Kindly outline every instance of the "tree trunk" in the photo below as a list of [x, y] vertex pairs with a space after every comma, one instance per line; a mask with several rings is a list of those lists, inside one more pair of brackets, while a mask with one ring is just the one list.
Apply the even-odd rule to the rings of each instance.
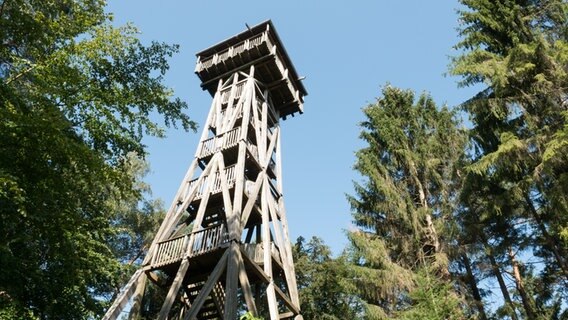
[[518, 261], [515, 259], [515, 255], [511, 247], [509, 247], [509, 255], [513, 269], [513, 275], [516, 283], [516, 287], [521, 297], [522, 302], [528, 319], [536, 319], [536, 314], [534, 306], [531, 298], [528, 294], [525, 288], [523, 280], [521, 275]]
[[509, 306], [511, 310], [511, 316], [512, 320], [518, 320], [515, 307], [513, 303], [502, 275], [499, 266], [496, 261], [493, 252], [492, 248], [489, 246], [488, 241], [484, 234], [482, 229], [480, 237], [486, 250], [486, 254], [490, 262], [493, 274], [496, 277], [505, 302]]
[[471, 290], [473, 297], [475, 301], [475, 305], [479, 313], [479, 320], [488, 320], [484, 308], [484, 304], [478, 287], [477, 282], [473, 273], [470, 260], [466, 253], [463, 253], [462, 260], [466, 269], [467, 275], [467, 282]]
[[555, 240], [549, 233], [545, 225], [537, 211], [532, 201], [528, 195], [525, 195], [525, 199], [529, 208], [529, 210], [539, 229], [548, 247], [554, 256], [558, 266], [562, 273], [564, 277], [568, 280], [568, 267], [564, 259], [565, 255], [561, 252], [561, 248], [558, 247], [557, 244], [562, 242]]

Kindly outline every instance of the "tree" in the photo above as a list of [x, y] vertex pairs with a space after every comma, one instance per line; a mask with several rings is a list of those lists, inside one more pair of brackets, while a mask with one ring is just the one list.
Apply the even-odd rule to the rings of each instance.
[[131, 26], [116, 28], [111, 26], [111, 15], [104, 13], [104, 2], [99, 0], [56, 1], [5, 0], [0, 3], [0, 120], [0, 209], [0, 260], [4, 269], [0, 276], [0, 310], [14, 318], [67, 319], [91, 318], [101, 314], [107, 297], [118, 287], [120, 263], [114, 255], [118, 252], [115, 243], [120, 217], [116, 204], [128, 199], [141, 199], [140, 189], [135, 188], [136, 178], [129, 170], [128, 153], [135, 152], [143, 158], [145, 151], [141, 139], [144, 134], [164, 136], [160, 125], [149, 116], [153, 113], [163, 116], [166, 125], [180, 125], [187, 130], [196, 126], [183, 112], [187, 107], [186, 103], [172, 97], [172, 91], [162, 84], [162, 78], [168, 68], [167, 58], [177, 51], [177, 46], [155, 43], [145, 46], [136, 37], [136, 29]]
[[296, 242], [293, 251], [301, 304], [302, 315], [306, 319], [320, 320], [347, 319], [358, 319], [360, 312], [360, 300], [354, 295], [353, 283], [349, 279], [347, 260], [343, 256], [333, 259], [329, 248], [319, 237], [312, 237], [307, 243], [303, 237], [299, 237]]
[[[431, 305], [450, 298], [446, 306], [452, 306], [437, 309], [437, 318], [457, 319], [463, 316], [458, 307], [460, 299], [452, 290], [448, 256], [452, 230], [451, 219], [455, 211], [457, 191], [457, 166], [463, 154], [465, 138], [463, 130], [459, 129], [454, 113], [445, 107], [438, 109], [431, 97], [423, 93], [416, 102], [413, 93], [386, 85], [376, 103], [364, 107], [365, 121], [361, 122], [362, 131], [360, 137], [367, 145], [358, 151], [355, 168], [365, 179], [362, 184], [355, 183], [355, 196], [348, 196], [353, 212], [354, 223], [359, 228], [349, 233], [352, 269], [357, 291], [366, 304], [367, 318], [374, 319], [400, 316], [404, 318], [419, 308], [426, 291]], [[434, 286], [437, 290], [429, 291], [423, 286]]]
[[[462, 196], [464, 206], [471, 215], [477, 215], [479, 219], [466, 219], [468, 228], [473, 222], [481, 225], [478, 231], [486, 236], [481, 247], [488, 248], [503, 270], [512, 274], [513, 292], [523, 307], [509, 312], [510, 317], [516, 317], [515, 313], [529, 318], [546, 317], [557, 314], [562, 300], [566, 301], [566, 283], [568, 279], [567, 244], [564, 237], [568, 223], [568, 209], [566, 195], [566, 179], [568, 172], [566, 153], [566, 90], [568, 82], [566, 67], [568, 60], [568, 3], [559, 0], [525, 1], [501, 1], [463, 0], [464, 9], [460, 13], [463, 24], [461, 30], [462, 41], [456, 46], [465, 52], [454, 59], [451, 73], [462, 77], [461, 85], [483, 85], [483, 90], [462, 105], [469, 114], [473, 127], [471, 131], [472, 157]], [[540, 261], [537, 268], [529, 267], [537, 257]], [[547, 290], [535, 290], [534, 283], [538, 283]], [[508, 295], [508, 289], [501, 285], [504, 297]]]

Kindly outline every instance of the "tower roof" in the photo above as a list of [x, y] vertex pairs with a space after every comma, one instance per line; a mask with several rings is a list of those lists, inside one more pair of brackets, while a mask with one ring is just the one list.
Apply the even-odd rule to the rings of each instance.
[[251, 65], [255, 65], [255, 78], [262, 82], [269, 91], [275, 107], [279, 112], [281, 117], [298, 112], [303, 112], [303, 97], [308, 94], [296, 71], [277, 33], [271, 20], [267, 20], [244, 31], [195, 54], [198, 59], [195, 70], [202, 82], [202, 88], [209, 91], [211, 95], [215, 94], [219, 80], [227, 78], [237, 71], [248, 71]]

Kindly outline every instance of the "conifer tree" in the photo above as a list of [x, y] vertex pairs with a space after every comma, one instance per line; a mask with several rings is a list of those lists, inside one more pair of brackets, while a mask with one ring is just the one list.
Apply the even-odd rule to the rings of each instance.
[[348, 197], [357, 229], [349, 232], [351, 260], [355, 264], [352, 268], [359, 295], [366, 302], [366, 315], [370, 320], [389, 317], [414, 318], [429, 304], [438, 318], [458, 319], [464, 316], [459, 307], [461, 298], [453, 293], [448, 256], [457, 188], [456, 167], [463, 154], [465, 138], [464, 132], [458, 128], [459, 123], [455, 119], [455, 113], [444, 107], [438, 108], [430, 96], [423, 94], [415, 101], [414, 93], [387, 85], [376, 102], [364, 108], [365, 120], [361, 123], [362, 131], [360, 137], [367, 145], [357, 152], [355, 168], [364, 178], [363, 183], [355, 183], [355, 195]]
[[[479, 85], [483, 87], [481, 92], [462, 105], [469, 114], [471, 122], [472, 162], [468, 167], [462, 199], [466, 213], [463, 220], [465, 230], [474, 230], [485, 237], [470, 237], [471, 244], [492, 253], [486, 258], [495, 260], [500, 270], [511, 274], [512, 301], [508, 302], [507, 283], [501, 286], [509, 317], [549, 318], [560, 312], [559, 306], [566, 303], [566, 292], [568, 276], [566, 230], [568, 226], [568, 210], [566, 194], [566, 178], [568, 174], [566, 124], [568, 76], [568, 4], [562, 0], [510, 1], [461, 0], [465, 8], [460, 11], [462, 24], [461, 31], [462, 41], [456, 46], [465, 52], [453, 60], [452, 73], [462, 77], [461, 85]], [[539, 261], [536, 268], [530, 268], [534, 260]], [[492, 275], [498, 277], [497, 268], [493, 268]], [[517, 303], [521, 308], [512, 307]]]

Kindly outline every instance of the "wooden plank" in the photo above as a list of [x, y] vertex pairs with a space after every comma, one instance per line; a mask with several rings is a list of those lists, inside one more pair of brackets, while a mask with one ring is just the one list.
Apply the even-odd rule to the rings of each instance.
[[261, 133], [261, 124], [259, 120], [258, 110], [257, 105], [257, 100], [253, 100], [251, 105], [252, 117], [254, 132], [258, 151], [257, 153], [260, 158], [261, 156], [260, 154], [264, 152], [264, 150], [261, 139], [262, 134]]
[[292, 312], [285, 312], [287, 313], [283, 313], [279, 314], [279, 319], [286, 319], [294, 317], [296, 315]]
[[142, 273], [139, 278], [136, 285], [136, 289], [133, 295], [132, 302], [132, 306], [130, 310], [128, 320], [135, 320], [140, 318], [140, 311], [143, 297], [145, 290], [147, 279], [146, 274]]
[[163, 304], [157, 319], [162, 320], [167, 319], [172, 306], [175, 299], [183, 282], [184, 278], [189, 266], [189, 259], [184, 259], [181, 264], [176, 275], [175, 279], [171, 285], [165, 300]]
[[144, 270], [140, 269], [133, 274], [131, 278], [128, 282], [124, 287], [121, 292], [115, 300], [102, 319], [105, 320], [113, 320], [117, 319], [120, 314], [123, 310], [123, 309], [128, 303], [130, 299], [136, 288], [133, 283], [136, 283]]
[[264, 158], [264, 162], [260, 163], [264, 171], [266, 171], [270, 163], [271, 156], [274, 151], [275, 147], [276, 147], [277, 141], [280, 135], [280, 131], [278, 127], [274, 129], [270, 143], [270, 144], [266, 151], [265, 157]]
[[[201, 226], [209, 198], [211, 194], [212, 185], [214, 184], [215, 176], [217, 172], [219, 162], [217, 160], [220, 154], [215, 154], [211, 162], [208, 166], [210, 169], [207, 179], [206, 183], [207, 183], [203, 196], [200, 203], [196, 217], [193, 223], [192, 235], [190, 237], [187, 249], [187, 255], [192, 247], [195, 240], [193, 235], [203, 226]], [[203, 175], [199, 178], [203, 180]], [[220, 174], [225, 174], [224, 172]]]
[[283, 196], [278, 201], [279, 209], [281, 217], [281, 221], [283, 233], [284, 248], [282, 249], [286, 250], [286, 253], [289, 258], [289, 262], [286, 266], [285, 272], [290, 279], [290, 288], [294, 288], [290, 290], [292, 300], [296, 305], [300, 305], [298, 292], [297, 291], [297, 284], [295, 276], [295, 272], [292, 257], [291, 243], [288, 231], [288, 227], [286, 217], [286, 213], [283, 201]]
[[229, 252], [227, 260], [226, 282], [225, 284], [226, 288], [225, 293], [225, 308], [224, 319], [235, 319], [237, 312], [237, 300], [238, 278], [239, 273], [238, 258], [238, 244], [232, 241], [230, 247], [226, 250]]
[[[263, 184], [261, 198], [262, 227], [262, 239], [264, 263], [264, 272], [272, 278], [272, 266], [271, 245], [270, 223], [267, 203], [268, 191], [268, 184]], [[266, 289], [270, 318], [272, 320], [278, 319], [278, 307], [275, 294], [275, 287], [274, 282], [271, 280]]]
[[281, 139], [280, 134], [279, 134], [276, 139], [276, 143], [275, 164], [275, 172], [277, 184], [277, 191], [281, 194], [283, 194], [283, 190], [282, 171], [282, 167], [281, 146]]
[[[243, 118], [241, 128], [237, 162], [236, 169], [236, 177], [233, 204], [233, 211], [230, 213], [231, 217], [231, 226], [228, 226], [232, 233], [230, 239], [240, 240], [242, 229], [240, 225], [240, 219], [242, 211], [242, 205], [245, 188], [245, 173], [246, 151], [246, 140], [247, 140], [251, 101], [247, 99], [247, 103], [243, 105]], [[254, 74], [254, 66], [251, 66], [250, 71], [250, 76], [249, 80], [250, 82]], [[250, 85], [246, 94], [250, 96]]]
[[[267, 156], [266, 151], [267, 153], [267, 149], [268, 127], [268, 121], [267, 123], [268, 115], [268, 104], [266, 101], [261, 104], [262, 109], [261, 112], [262, 112], [261, 117], [261, 129], [262, 127], [261, 134], [261, 146], [259, 147], [259, 154], [261, 163], [264, 163], [264, 161]], [[260, 151], [261, 149], [262, 151], [261, 153]]]
[[[222, 117], [221, 118], [222, 102], [222, 89], [224, 85], [223, 79], [220, 79], [218, 84], [217, 91], [216, 91], [212, 105], [213, 112], [215, 113], [215, 123], [205, 123], [210, 126], [209, 127], [205, 127], [205, 130], [209, 130], [211, 126], [215, 125], [214, 126], [215, 130], [215, 134], [219, 134], [221, 129]], [[227, 81], [231, 81], [229, 78]]]
[[239, 273], [239, 280], [248, 309], [255, 317], [258, 316], [258, 312], [256, 306], [252, 292], [249, 280], [244, 264], [241, 252], [238, 247], [236, 253], [238, 265]]
[[[241, 249], [241, 253], [244, 261], [247, 266], [251, 267], [252, 271], [265, 283], [268, 284], [273, 283], [272, 278], [264, 272], [264, 270], [248, 257], [246, 253], [242, 247]], [[274, 286], [275, 293], [281, 298], [284, 303], [290, 310], [296, 314], [299, 314], [300, 311], [281, 290], [276, 286]]]
[[241, 233], [245, 226], [247, 222], [253, 207], [255, 203], [262, 186], [263, 179], [265, 175], [265, 171], [261, 171], [258, 175], [252, 190], [248, 195], [248, 200], [242, 213], [240, 219], [240, 224], [239, 233]]
[[184, 320], [194, 320], [197, 316], [206, 299], [209, 295], [211, 291], [220, 277], [225, 270], [227, 265], [227, 259], [229, 250], [225, 250], [225, 252], [208, 278], [192, 305], [188, 313], [185, 315]]
[[[233, 213], [233, 207], [231, 201], [231, 196], [229, 190], [229, 184], [227, 178], [225, 174], [221, 174], [221, 185], [224, 207], [226, 215], [227, 225], [229, 235], [229, 239], [236, 239], [240, 238], [238, 232], [239, 222], [238, 218]], [[225, 168], [224, 159], [221, 153], [218, 162], [219, 160], [219, 171], [225, 173]]]
[[[275, 211], [276, 211], [274, 202], [273, 200], [269, 202], [269, 207], [271, 216], [273, 223], [274, 229], [279, 246], [280, 250], [280, 257], [282, 264], [284, 270], [285, 278], [291, 298], [295, 305], [299, 308], [300, 307], [296, 281], [293, 266], [293, 261], [292, 257], [286, 249], [286, 246], [290, 246], [290, 242], [285, 240], [283, 233], [283, 226], [282, 221], [279, 220]], [[280, 226], [277, 225], [276, 221], [280, 222]], [[294, 297], [298, 298], [297, 302]]]
[[[233, 117], [236, 117], [236, 107], [238, 106], [238, 102], [236, 106], [235, 103], [235, 96], [237, 89], [237, 87], [238, 77], [236, 73], [233, 75], [233, 79], [229, 96], [229, 100], [226, 109], [225, 117], [222, 120], [222, 125], [220, 129], [220, 132], [216, 132], [219, 134], [223, 133], [231, 129], [233, 128], [228, 128], [228, 125]], [[233, 112], [230, 115], [229, 112]]]

